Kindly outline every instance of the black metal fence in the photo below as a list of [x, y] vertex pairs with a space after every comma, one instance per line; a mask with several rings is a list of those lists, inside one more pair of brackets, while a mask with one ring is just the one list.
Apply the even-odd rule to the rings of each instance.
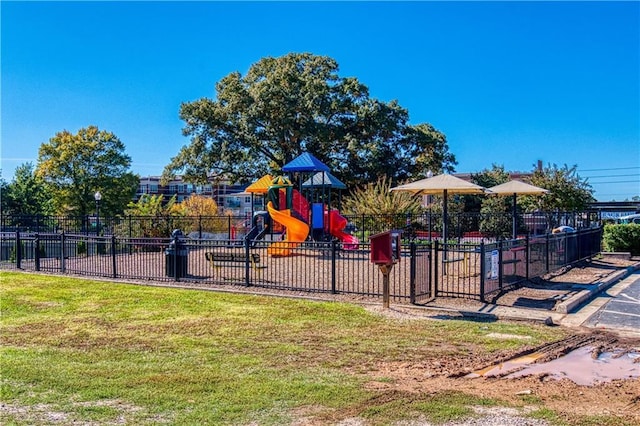
[[[280, 241], [220, 240], [169, 238], [137, 238], [59, 233], [34, 233], [17, 231], [0, 233], [0, 269], [8, 270], [15, 269], [87, 276], [97, 276], [123, 280], [152, 281], [173, 283], [180, 282], [205, 286], [245, 286], [298, 292], [342, 294], [366, 297], [383, 297], [382, 274], [370, 261], [370, 243], [344, 244], [337, 241], [293, 243]], [[443, 296], [484, 300], [501, 291], [505, 291], [521, 282], [599, 253], [602, 229], [594, 228], [573, 233], [491, 242], [442, 243], [438, 240], [403, 240], [401, 260], [393, 267], [390, 275], [391, 297], [396, 301], [419, 303]], [[279, 247], [276, 252], [289, 251], [287, 256], [274, 255], [274, 243]]]
[[[0, 219], [0, 232], [59, 233], [93, 235], [114, 235], [120, 238], [166, 238], [175, 229], [180, 229], [186, 234], [195, 239], [240, 239], [249, 232], [252, 222], [251, 216], [139, 216], [105, 217], [90, 216], [70, 217], [19, 215], [2, 215]], [[354, 234], [362, 240], [367, 240], [368, 236], [391, 229], [402, 229], [407, 238], [415, 237], [428, 239], [442, 238], [443, 214], [426, 212], [422, 214], [374, 215], [342, 215], [347, 219]], [[479, 213], [449, 213], [447, 219], [447, 240], [467, 241], [494, 240], [511, 237], [513, 230], [512, 213], [487, 214]], [[553, 228], [563, 225], [571, 226], [577, 229], [594, 227], [601, 224], [597, 212], [536, 212], [516, 215], [516, 235], [543, 235], [550, 232]], [[277, 233], [283, 230], [273, 227], [272, 232]], [[324, 240], [329, 238], [318, 238]]]

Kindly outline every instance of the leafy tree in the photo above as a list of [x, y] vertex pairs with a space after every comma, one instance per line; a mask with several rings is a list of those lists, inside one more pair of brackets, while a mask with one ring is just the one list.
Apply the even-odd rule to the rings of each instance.
[[[480, 212], [481, 216], [479, 226], [479, 230], [485, 233], [498, 237], [508, 237], [512, 232], [512, 201], [510, 197], [486, 195], [484, 196], [465, 196], [465, 211], [470, 212]], [[472, 182], [485, 188], [489, 188], [509, 181], [510, 177], [509, 173], [505, 171], [504, 166], [493, 164], [491, 169], [485, 169], [479, 173], [470, 175]]]
[[122, 223], [117, 232], [123, 236], [127, 236], [128, 233], [135, 237], [158, 238], [168, 238], [174, 228], [171, 216], [171, 212], [176, 201], [176, 195], [172, 196], [167, 203], [163, 202], [164, 196], [160, 194], [156, 195], [144, 194], [135, 202], [130, 201], [124, 213], [127, 215], [136, 217], [135, 224], [136, 228], [130, 230], [126, 221]]
[[593, 189], [587, 180], [581, 178], [576, 172], [577, 166], [568, 167], [566, 164], [561, 168], [554, 164], [541, 169], [536, 168], [531, 177], [531, 184], [549, 190], [549, 193], [537, 197], [528, 196], [520, 197], [522, 205], [529, 211], [539, 210], [544, 211], [578, 211], [585, 210], [590, 202], [594, 202]]
[[387, 103], [370, 98], [368, 88], [353, 77], [339, 77], [337, 62], [331, 58], [304, 53], [293, 53], [278, 58], [266, 57], [252, 65], [245, 76], [235, 71], [216, 83], [217, 99], [204, 98], [181, 104], [180, 115], [186, 124], [183, 133], [191, 137], [191, 143], [184, 146], [165, 168], [163, 176], [166, 180], [176, 173], [181, 173], [187, 181], [204, 182], [210, 177], [245, 182], [268, 173], [277, 174], [284, 165], [306, 150], [331, 167], [333, 174], [350, 185], [375, 181], [378, 176], [389, 174], [395, 182], [426, 171], [427, 166], [433, 169], [450, 169], [456, 160], [449, 152], [445, 136], [428, 124], [408, 126], [408, 113], [394, 101]]
[[503, 165], [492, 164], [492, 169], [485, 169], [479, 173], [470, 175], [472, 182], [483, 187], [488, 188], [504, 183], [508, 182], [510, 179], [510, 174], [505, 170]]
[[[491, 169], [485, 169], [476, 174], [471, 174], [471, 181], [477, 185], [488, 188], [504, 183], [509, 181], [510, 177], [509, 173], [505, 171], [504, 166], [493, 164]], [[498, 208], [497, 211], [500, 212], [506, 211], [503, 207], [504, 196], [501, 201], [492, 200], [491, 197], [484, 195], [467, 195], [463, 197], [465, 205], [464, 210], [466, 212], [476, 212], [481, 211], [482, 206], [486, 204]]]
[[413, 153], [415, 160], [410, 171], [411, 177], [426, 177], [426, 172], [431, 171], [436, 174], [445, 172], [450, 173], [454, 171], [454, 166], [457, 162], [454, 155], [449, 152], [446, 136], [428, 123], [424, 123], [409, 127], [408, 134], [409, 138], [414, 141], [415, 149]]
[[171, 212], [181, 216], [214, 216], [218, 214], [218, 206], [214, 199], [198, 195], [191, 195], [190, 197], [178, 204], [174, 204], [171, 208]]
[[113, 216], [121, 213], [135, 193], [139, 181], [138, 177], [129, 171], [131, 160], [125, 153], [124, 144], [112, 133], [99, 130], [95, 125], [80, 130], [75, 135], [65, 130], [56, 134], [48, 143], [43, 143], [40, 148], [36, 173], [47, 185], [57, 212], [84, 216], [92, 213], [95, 209], [94, 193], [99, 190], [102, 194], [101, 211], [106, 216]]
[[34, 173], [34, 167], [33, 163], [28, 162], [17, 167], [15, 173], [13, 180], [8, 184], [4, 183], [2, 187], [2, 193], [3, 213], [13, 215], [46, 215], [51, 213], [51, 203], [43, 180]]
[[172, 215], [180, 216], [185, 218], [176, 222], [176, 226], [180, 228], [186, 233], [201, 230], [207, 232], [215, 232], [221, 230], [226, 229], [228, 223], [227, 219], [218, 216], [218, 204], [211, 198], [198, 195], [192, 195], [181, 203], [174, 204], [170, 210]]
[[125, 211], [125, 215], [136, 216], [169, 216], [175, 204], [177, 197], [176, 195], [172, 196], [167, 203], [164, 203], [164, 196], [161, 194], [150, 195], [152, 194], [144, 194], [135, 202], [131, 201], [129, 202]]
[[513, 211], [511, 197], [499, 196], [488, 196], [483, 202], [480, 210], [481, 218], [479, 230], [495, 237], [499, 237], [508, 238], [512, 236], [513, 230], [512, 213]]

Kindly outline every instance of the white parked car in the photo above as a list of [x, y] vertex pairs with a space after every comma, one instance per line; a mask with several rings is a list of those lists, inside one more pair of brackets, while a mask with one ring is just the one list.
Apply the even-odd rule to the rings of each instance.
[[640, 224], [640, 214], [633, 214], [631, 215], [623, 216], [618, 218], [616, 222], [619, 224], [629, 224], [631, 223]]

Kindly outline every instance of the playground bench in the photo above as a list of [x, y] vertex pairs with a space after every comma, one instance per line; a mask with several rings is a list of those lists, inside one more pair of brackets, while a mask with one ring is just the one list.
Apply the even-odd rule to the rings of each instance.
[[522, 260], [515, 257], [518, 251], [519, 252], [525, 250], [526, 246], [519, 246], [509, 249], [509, 250], [513, 255], [514, 257], [510, 259], [503, 259], [502, 263], [505, 264], [513, 264], [518, 263]]
[[[210, 263], [213, 268], [221, 268], [223, 263], [240, 263], [244, 264], [247, 262], [247, 258], [244, 254], [228, 253], [222, 253], [206, 252], [205, 255], [206, 260]], [[256, 253], [250, 253], [248, 261], [250, 262], [252, 269], [256, 270], [266, 268], [266, 266], [259, 266], [260, 262], [260, 255]]]

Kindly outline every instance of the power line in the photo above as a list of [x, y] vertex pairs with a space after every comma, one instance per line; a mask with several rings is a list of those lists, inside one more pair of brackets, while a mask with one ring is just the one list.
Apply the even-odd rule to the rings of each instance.
[[640, 169], [640, 166], [636, 166], [634, 167], [628, 167], [614, 168], [594, 169], [580, 169], [579, 171], [583, 172], [592, 171], [603, 171], [622, 170], [631, 170]]
[[614, 175], [610, 175], [590, 176], [585, 176], [585, 178], [590, 178], [588, 179], [597, 178], [607, 178], [616, 177], [614, 178], [621, 177], [629, 177], [640, 176], [640, 173], [635, 173], [637, 174], [628, 174]]
[[619, 181], [601, 182], [596, 182], [592, 183], [595, 185], [606, 184], [627, 183], [640, 183], [640, 181], [636, 180], [631, 180], [629, 181]]

